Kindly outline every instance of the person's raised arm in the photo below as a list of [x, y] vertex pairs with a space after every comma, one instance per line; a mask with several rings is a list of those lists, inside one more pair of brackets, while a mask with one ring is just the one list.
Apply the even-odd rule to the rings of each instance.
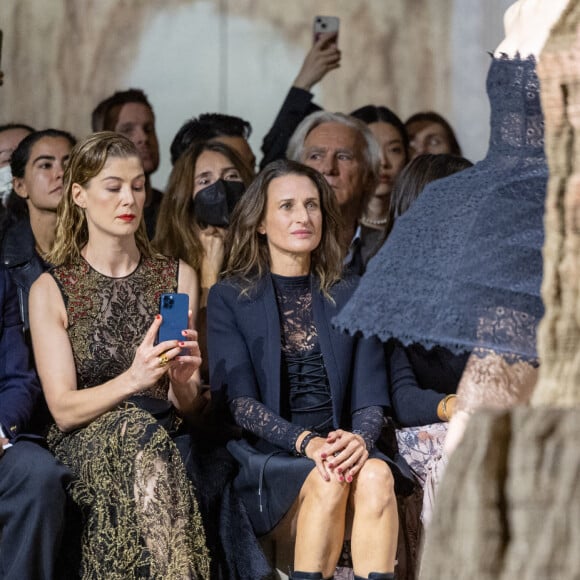
[[293, 83], [293, 87], [309, 91], [313, 88], [312, 87], [322, 80], [327, 73], [335, 69], [339, 68], [340, 64], [341, 53], [337, 45], [337, 33], [323, 33], [320, 37], [313, 45], [307, 54], [304, 60], [301, 68]]
[[50, 274], [45, 273], [40, 276], [31, 288], [29, 301], [31, 334], [37, 369], [49, 409], [58, 427], [63, 431], [69, 431], [86, 425], [131, 396], [154, 385], [169, 368], [158, 363], [163, 353], [171, 360], [181, 351], [177, 341], [165, 341], [155, 346], [155, 341], [162, 317], [156, 317], [136, 351], [134, 359], [129, 369], [113, 379], [102, 384], [86, 389], [77, 389], [76, 371], [72, 347], [67, 332], [67, 316], [63, 299], [55, 281]]
[[284, 158], [290, 138], [301, 121], [313, 112], [320, 110], [319, 106], [312, 102], [313, 95], [310, 91], [314, 85], [321, 81], [327, 73], [339, 67], [341, 55], [336, 43], [337, 33], [325, 33], [314, 43], [306, 55], [300, 70], [292, 85], [270, 130], [264, 138], [262, 145], [263, 158], [260, 163], [261, 170], [269, 163], [275, 160]]

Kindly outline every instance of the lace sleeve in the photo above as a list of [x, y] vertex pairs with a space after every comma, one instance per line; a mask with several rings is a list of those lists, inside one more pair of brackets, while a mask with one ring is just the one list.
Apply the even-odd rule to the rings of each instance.
[[273, 412], [260, 402], [250, 397], [239, 397], [234, 399], [230, 403], [230, 409], [236, 423], [241, 427], [275, 445], [294, 453], [296, 441], [298, 437], [304, 430], [302, 427], [294, 425]]
[[355, 411], [352, 415], [352, 432], [361, 435], [365, 442], [368, 452], [373, 448], [380, 435], [382, 429], [384, 416], [383, 409], [379, 406], [370, 406]]

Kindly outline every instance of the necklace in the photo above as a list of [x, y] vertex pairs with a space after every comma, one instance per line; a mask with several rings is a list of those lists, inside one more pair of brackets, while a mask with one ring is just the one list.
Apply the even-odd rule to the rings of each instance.
[[388, 217], [387, 217], [380, 219], [373, 219], [365, 217], [362, 217], [360, 220], [363, 225], [370, 225], [379, 226], [386, 225], [388, 222]]

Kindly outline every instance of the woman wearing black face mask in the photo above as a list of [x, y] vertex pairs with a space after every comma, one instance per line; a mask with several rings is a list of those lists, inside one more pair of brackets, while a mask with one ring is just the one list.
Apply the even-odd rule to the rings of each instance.
[[[153, 244], [162, 254], [183, 260], [196, 270], [201, 288], [197, 318], [195, 322], [202, 359], [200, 370], [202, 382], [209, 385], [206, 331], [206, 302], [209, 289], [216, 282], [224, 261], [224, 240], [229, 214], [236, 199], [240, 197], [253, 178], [252, 172], [233, 149], [217, 141], [194, 142], [175, 163], [160, 207]], [[198, 464], [200, 473], [212, 473], [212, 486], [207, 486], [201, 479], [196, 487], [211, 559], [211, 578], [264, 577], [268, 565], [255, 538], [248, 531], [247, 516], [240, 515], [239, 499], [234, 496], [229, 483], [237, 467], [234, 461], [220, 445], [225, 433], [223, 426], [214, 426], [211, 413], [206, 407], [203, 417], [198, 417], [194, 427], [196, 446], [195, 460]], [[235, 518], [236, 522], [225, 529], [220, 523]]]
[[[233, 149], [217, 141], [193, 143], [174, 165], [160, 209], [153, 245], [163, 254], [184, 260], [198, 272], [201, 287], [200, 298], [200, 310], [196, 324], [203, 360], [201, 371], [203, 380], [207, 380], [207, 364], [205, 330], [205, 307], [209, 290], [216, 282], [224, 261], [224, 247], [225, 225], [235, 201], [252, 180], [253, 175], [251, 170]], [[212, 207], [210, 203], [220, 197], [222, 203]], [[203, 190], [200, 202], [196, 204], [195, 198]], [[204, 191], [214, 184], [213, 191]], [[244, 185], [242, 191], [238, 184]]]

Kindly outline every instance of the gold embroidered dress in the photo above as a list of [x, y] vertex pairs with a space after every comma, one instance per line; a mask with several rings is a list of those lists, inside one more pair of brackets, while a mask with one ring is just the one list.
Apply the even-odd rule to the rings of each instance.
[[[126, 403], [99, 417], [83, 428], [64, 434], [53, 426], [48, 439], [50, 447], [57, 457], [73, 471], [75, 477], [71, 487], [71, 496], [83, 513], [82, 559], [81, 566], [82, 577], [108, 580], [138, 578], [176, 579], [209, 577], [209, 560], [202, 523], [194, 493], [179, 452], [168, 432], [149, 412], [132, 403]], [[176, 259], [142, 258], [136, 270], [124, 278], [111, 278], [97, 272], [81, 257], [73, 263], [55, 268], [52, 273], [62, 293], [68, 317], [68, 332], [75, 360], [78, 389], [90, 388], [114, 378], [130, 367], [136, 350], [158, 311], [161, 292], [176, 292], [178, 267]], [[168, 379], [165, 375], [162, 381], [141, 394], [160, 401], [167, 401]]]

